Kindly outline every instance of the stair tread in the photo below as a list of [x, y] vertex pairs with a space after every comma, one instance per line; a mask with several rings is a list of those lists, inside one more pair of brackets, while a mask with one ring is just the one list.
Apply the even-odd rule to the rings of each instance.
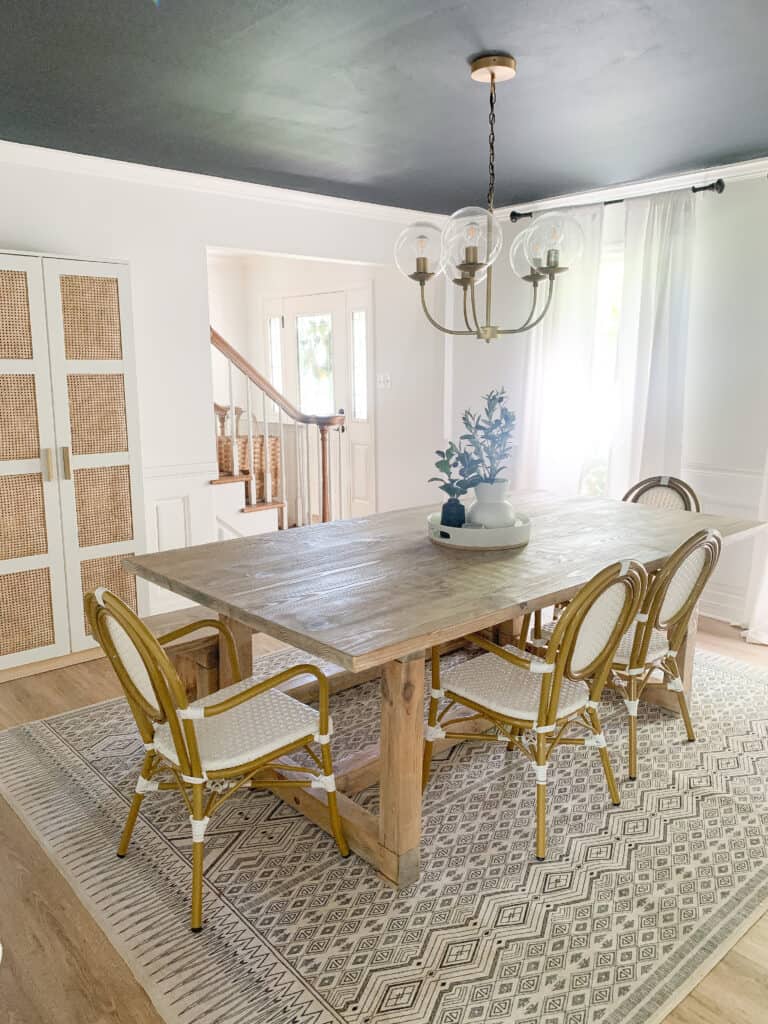
[[221, 475], [217, 478], [210, 480], [210, 484], [215, 485], [221, 485], [233, 483], [242, 483], [248, 481], [250, 476], [247, 472], [236, 476], [232, 475]]
[[285, 501], [280, 500], [269, 502], [258, 502], [241, 508], [240, 511], [244, 513], [248, 513], [266, 510], [283, 508], [285, 505]]

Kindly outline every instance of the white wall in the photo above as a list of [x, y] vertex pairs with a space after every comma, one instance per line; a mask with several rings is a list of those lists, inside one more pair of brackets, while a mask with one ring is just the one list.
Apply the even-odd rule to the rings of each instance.
[[[456, 437], [459, 432], [461, 416], [466, 407], [479, 412], [482, 396], [493, 388], [506, 387], [509, 397], [509, 405], [519, 418], [522, 414], [522, 404], [528, 335], [522, 334], [502, 337], [490, 343], [481, 342], [474, 336], [455, 336], [447, 342], [450, 352], [452, 402], [448, 415], [451, 425], [451, 436]], [[508, 222], [503, 226], [504, 240], [501, 255], [494, 270], [492, 322], [504, 327], [514, 327], [525, 321], [530, 309], [530, 287], [513, 273], [508, 261], [509, 248], [517, 234], [531, 223], [526, 219], [514, 225]], [[459, 289], [455, 287], [456, 301], [454, 315], [455, 327], [464, 328]], [[485, 311], [485, 284], [477, 287], [477, 302], [482, 304], [482, 310], [478, 307], [478, 316]]]
[[[213, 505], [208, 480], [217, 473], [211, 407], [212, 393], [206, 247], [293, 253], [310, 257], [341, 258], [388, 265], [398, 232], [419, 214], [266, 188], [0, 142], [0, 190], [3, 211], [0, 241], [2, 248], [85, 257], [126, 259], [130, 266], [149, 543], [199, 543], [213, 538]], [[434, 340], [424, 324], [403, 326], [388, 307], [406, 303], [399, 287], [390, 282], [381, 291], [385, 346], [389, 343], [393, 354], [414, 352], [413, 366], [439, 393], [442, 368], [434, 362]], [[390, 400], [382, 402], [383, 428], [401, 415], [392, 411], [401, 394], [393, 389]], [[393, 441], [401, 444], [408, 426], [405, 422], [393, 429]], [[175, 502], [186, 510], [183, 516], [161, 515]], [[389, 472], [382, 481], [386, 487], [396, 479]], [[154, 608], [164, 606], [156, 593]], [[405, 364], [397, 376], [407, 377]]]
[[[271, 300], [369, 287], [373, 288], [373, 329], [375, 373], [390, 377], [392, 387], [375, 389], [376, 466], [378, 507], [380, 511], [436, 501], [435, 485], [426, 484], [433, 468], [433, 451], [443, 443], [443, 336], [425, 322], [420, 306], [417, 287], [399, 274], [392, 264], [367, 264], [258, 255], [250, 256], [214, 254], [209, 277], [212, 325], [264, 374], [268, 371], [265, 305]], [[437, 312], [442, 312], [443, 296], [442, 283], [431, 286]], [[229, 317], [241, 343], [225, 331], [224, 319], [230, 304], [234, 315]], [[242, 307], [247, 307], [247, 328], [244, 335], [241, 330]]]
[[[692, 283], [683, 457], [683, 474], [696, 490], [706, 511], [757, 518], [768, 436], [768, 289], [765, 285], [765, 255], [768, 232], [768, 186], [763, 175], [752, 180], [729, 182], [722, 196], [703, 195], [698, 203], [694, 270]], [[740, 621], [751, 564], [752, 542], [744, 542], [726, 550], [708, 591], [705, 611], [728, 621]]]
[[[246, 281], [246, 267], [244, 259], [208, 256], [208, 291], [210, 324], [239, 351], [248, 357], [249, 339], [249, 314]], [[214, 401], [224, 405], [229, 403], [228, 361], [219, 353], [211, 348], [212, 387]], [[232, 381], [236, 390], [242, 384], [239, 373]], [[236, 403], [242, 405], [242, 395], [236, 392], [233, 396]]]

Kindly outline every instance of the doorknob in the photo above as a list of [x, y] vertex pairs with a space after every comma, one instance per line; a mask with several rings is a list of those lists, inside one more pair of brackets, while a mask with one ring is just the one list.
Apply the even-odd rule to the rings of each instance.
[[[346, 432], [346, 428], [345, 424], [341, 424], [339, 428], [341, 433], [342, 433]], [[343, 407], [338, 409], [338, 414], [341, 415], [345, 415], [345, 411]]]

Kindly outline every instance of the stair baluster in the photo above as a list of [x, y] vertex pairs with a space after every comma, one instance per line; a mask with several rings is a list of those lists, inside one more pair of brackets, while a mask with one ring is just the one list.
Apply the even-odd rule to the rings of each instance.
[[[217, 332], [211, 328], [211, 344], [227, 361], [228, 405], [214, 405], [220, 478], [211, 482], [219, 484], [243, 482], [246, 493], [246, 512], [279, 505], [278, 524], [283, 528], [293, 525], [311, 525], [313, 520], [313, 503], [319, 503], [319, 517], [323, 522], [343, 513], [344, 467], [341, 432], [344, 422], [344, 413], [328, 416], [315, 416], [302, 413]], [[292, 424], [293, 436], [294, 472], [290, 480], [287, 471], [285, 418]], [[261, 392], [261, 433], [255, 415], [253, 386]], [[241, 387], [237, 383], [242, 377], [245, 393], [244, 410], [235, 404]], [[241, 436], [241, 415], [244, 411], [247, 421], [247, 436]], [[337, 434], [338, 458], [333, 458], [332, 435]], [[277, 428], [272, 424], [273, 404], [277, 409]], [[338, 480], [332, 479], [337, 465]]]

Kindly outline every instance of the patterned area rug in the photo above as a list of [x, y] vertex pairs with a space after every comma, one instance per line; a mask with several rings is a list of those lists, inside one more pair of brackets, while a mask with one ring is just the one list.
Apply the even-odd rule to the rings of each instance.
[[[644, 1024], [660, 1020], [731, 945], [768, 903], [768, 672], [701, 653], [696, 662], [695, 744], [686, 744], [681, 722], [652, 706], [640, 705], [640, 782], [627, 782], [624, 709], [607, 700], [605, 728], [622, 790], [623, 805], [613, 809], [607, 797], [596, 751], [559, 747], [550, 776], [550, 856], [542, 865], [533, 860], [534, 789], [529, 768], [500, 745], [462, 745], [439, 757], [424, 804], [423, 871], [418, 883], [397, 893], [356, 857], [341, 861], [330, 838], [269, 794], [239, 794], [214, 818], [207, 835], [206, 929], [196, 936], [186, 929], [190, 883], [188, 823], [176, 794], [149, 794], [127, 859], [117, 860], [114, 849], [129, 805], [142, 750], [125, 703], [112, 701], [0, 733], [0, 788], [41, 841], [168, 1021], [177, 1024], [468, 1024], [487, 1021], [520, 1024]], [[337, 754], [368, 745], [377, 719], [377, 683], [370, 683], [333, 698]], [[268, 674], [281, 657], [267, 656], [257, 667]], [[357, 798], [373, 808], [377, 794], [372, 790]]]

